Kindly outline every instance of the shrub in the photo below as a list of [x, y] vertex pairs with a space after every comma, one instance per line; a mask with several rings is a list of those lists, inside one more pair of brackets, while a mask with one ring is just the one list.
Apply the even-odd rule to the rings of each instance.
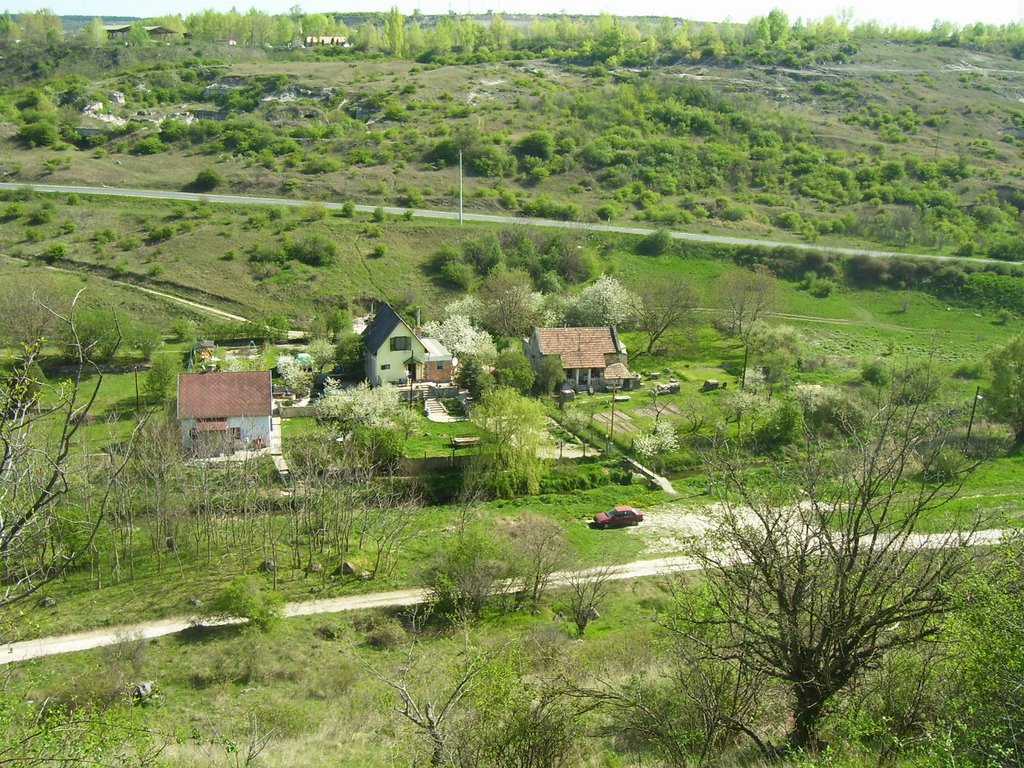
[[965, 380], [974, 380], [982, 378], [985, 374], [985, 367], [984, 363], [976, 361], [964, 362], [959, 365], [953, 370], [952, 375], [955, 378]]
[[637, 246], [637, 252], [642, 255], [656, 256], [664, 254], [672, 245], [672, 239], [671, 234], [666, 230], [660, 229], [641, 239]]
[[571, 221], [579, 220], [582, 216], [582, 210], [579, 204], [557, 200], [547, 195], [542, 194], [532, 201], [524, 201], [521, 206], [522, 214], [532, 217]]
[[22, 126], [15, 134], [16, 138], [31, 148], [52, 146], [60, 142], [60, 134], [56, 125], [48, 120], [39, 120]]
[[42, 258], [45, 263], [49, 264], [53, 264], [67, 256], [67, 248], [65, 244], [61, 243], [54, 243], [43, 253]]
[[378, 206], [373, 210], [371, 218], [375, 222], [379, 223], [384, 221], [386, 217], [383, 207]]
[[318, 267], [332, 264], [338, 256], [339, 250], [337, 244], [322, 235], [313, 235], [298, 241], [289, 241], [285, 246], [285, 252], [288, 258], [294, 259], [310, 266]]
[[355, 213], [355, 204], [350, 200], [344, 202], [340, 210], [340, 215], [345, 218], [351, 218]]
[[890, 374], [889, 370], [881, 360], [871, 360], [864, 363], [861, 368], [860, 377], [862, 382], [880, 387], [886, 385], [890, 379]]
[[165, 151], [168, 147], [156, 136], [149, 136], [138, 141], [132, 148], [132, 153], [139, 155], [150, 155], [159, 153]]
[[238, 576], [222, 589], [210, 602], [204, 617], [214, 619], [240, 618], [246, 619], [251, 626], [264, 631], [270, 628], [283, 614], [283, 600], [279, 593], [267, 589], [261, 579], [255, 576]]
[[516, 145], [515, 149], [517, 154], [523, 157], [532, 157], [547, 160], [553, 156], [555, 144], [552, 135], [546, 131], [535, 131], [522, 138]]
[[207, 168], [199, 172], [193, 181], [190, 186], [194, 191], [203, 192], [211, 191], [224, 183], [224, 179], [218, 171], [212, 168]]

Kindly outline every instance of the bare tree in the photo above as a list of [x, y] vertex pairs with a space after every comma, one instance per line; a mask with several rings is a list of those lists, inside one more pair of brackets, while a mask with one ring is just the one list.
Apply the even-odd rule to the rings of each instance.
[[640, 300], [636, 315], [637, 330], [645, 335], [645, 345], [642, 351], [633, 355], [634, 358], [642, 354], [651, 354], [655, 347], [668, 331], [685, 327], [692, 322], [697, 304], [697, 295], [688, 281], [678, 279], [648, 280], [640, 286], [637, 292]]
[[714, 288], [717, 299], [717, 303], [724, 318], [726, 327], [731, 334], [744, 337], [751, 325], [771, 311], [777, 301], [777, 282], [765, 268], [751, 270], [740, 268], [726, 274], [716, 280]]
[[669, 766], [705, 765], [711, 756], [721, 752], [737, 732], [738, 724], [761, 713], [770, 706], [757, 679], [749, 678], [739, 665], [702, 657], [695, 646], [676, 643], [666, 653], [629, 660], [635, 665], [625, 671], [618, 669], [608, 672], [598, 669], [561, 677], [561, 691], [564, 696], [584, 701], [610, 715], [609, 735], [628, 739], [655, 754]]
[[[949, 589], [973, 559], [968, 548], [974, 529], [923, 539], [914, 533], [923, 517], [954, 498], [976, 465], [948, 448], [940, 420], [917, 407], [882, 407], [867, 430], [847, 438], [838, 450], [811, 440], [799, 460], [778, 465], [755, 480], [728, 454], [713, 460], [711, 469], [722, 498], [713, 536], [693, 548], [693, 556], [708, 573], [706, 603], [697, 611], [690, 602], [680, 610], [673, 628], [680, 637], [701, 647], [708, 658], [738, 664], [753, 675], [776, 681], [785, 695], [790, 717], [786, 749], [814, 748], [825, 711], [836, 695], [893, 651], [909, 647], [935, 634], [949, 603]], [[763, 739], [761, 748], [770, 753], [777, 750]], [[754, 722], [742, 726], [753, 734]]]
[[373, 543], [374, 559], [369, 578], [375, 578], [379, 575], [390, 575], [395, 567], [402, 548], [419, 534], [419, 528], [417, 524], [420, 501], [404, 489], [393, 483], [385, 485], [381, 483], [371, 490], [363, 515], [360, 547], [364, 537]]
[[[37, 366], [42, 340], [27, 345], [8, 378], [0, 384], [0, 563], [4, 581], [0, 593], [0, 607], [26, 597], [59, 575], [92, 547], [112, 494], [113, 484], [126, 466], [123, 453], [84, 509], [63, 508], [60, 502], [77, 489], [70, 461], [78, 432], [94, 404], [104, 377], [90, 359], [90, 348], [79, 340], [74, 316], [80, 292], [74, 297], [66, 314], [48, 308], [71, 341], [75, 364], [69, 381], [53, 386], [40, 379]], [[76, 537], [61, 537], [61, 526], [78, 528]]]
[[606, 565], [594, 568], [569, 571], [565, 575], [565, 582], [569, 592], [569, 605], [571, 614], [579, 636], [583, 636], [588, 625], [599, 616], [598, 607], [609, 591], [613, 569]]
[[567, 547], [561, 526], [538, 515], [531, 515], [522, 519], [510, 532], [520, 563], [523, 591], [534, 608], [538, 606], [550, 583], [552, 575], [565, 561], [567, 553]]
[[494, 652], [485, 653], [471, 647], [467, 637], [466, 647], [463, 653], [461, 666], [456, 675], [440, 692], [434, 695], [414, 689], [411, 680], [422, 679], [422, 675], [416, 675], [417, 658], [414, 644], [409, 647], [403, 665], [394, 677], [389, 677], [371, 668], [372, 675], [397, 693], [400, 705], [394, 707], [394, 711], [401, 715], [430, 740], [431, 749], [430, 766], [441, 766], [449, 762], [455, 746], [455, 730], [452, 726], [461, 701], [471, 690], [476, 680], [494, 660]]

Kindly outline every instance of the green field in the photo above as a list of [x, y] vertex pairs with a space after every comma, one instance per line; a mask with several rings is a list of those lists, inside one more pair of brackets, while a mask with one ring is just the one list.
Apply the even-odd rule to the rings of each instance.
[[[1020, 553], [973, 548], [832, 561], [844, 526], [885, 536], [911, 518], [915, 534], [1024, 526], [1024, 456], [1010, 416], [999, 413], [994, 355], [1024, 328], [1023, 216], [1020, 30], [902, 31], [790, 23], [781, 12], [745, 26], [559, 17], [513, 20], [361, 14], [310, 19], [297, 8], [262, 35], [282, 36], [299, 21], [352, 36], [354, 49], [221, 44], [210, 26], [168, 45], [8, 45], [13, 19], [0, 18], [0, 174], [5, 182], [104, 186], [288, 198], [295, 207], [0, 190], [0, 441], [20, 462], [0, 493], [0, 596], [23, 588], [25, 599], [0, 607], [0, 640], [8, 642], [214, 612], [230, 583], [288, 604], [432, 585], [432, 606], [304, 616], [259, 626], [199, 626], [147, 643], [127, 636], [112, 647], [10, 665], [0, 699], [0, 764], [37, 742], [70, 753], [76, 740], [103, 764], [144, 764], [117, 751], [121, 724], [159, 750], [158, 766], [301, 765], [587, 766], [983, 767], [1019, 762]], [[307, 415], [281, 419], [288, 483], [267, 458], [204, 462], [181, 454], [172, 383], [153, 396], [149, 381], [183, 363], [198, 338], [253, 340], [250, 364], [263, 370], [310, 342], [330, 342], [320, 368], [354, 379], [352, 323], [386, 301], [416, 323], [445, 319], [452, 303], [495, 338], [489, 352], [460, 351], [477, 403], [519, 363], [520, 340], [536, 325], [617, 323], [639, 386], [614, 394], [580, 394], [561, 406], [549, 390], [495, 424], [429, 421], [421, 411], [351, 424]], [[535, 417], [548, 447], [583, 442], [586, 458], [544, 459], [532, 492], [494, 499], [472, 481], [477, 458], [504, 454], [508, 471], [528, 462], [490, 435]], [[717, 579], [679, 573], [612, 583], [574, 623], [585, 582], [571, 579], [530, 601], [530, 570], [575, 571], [685, 554], [710, 567], [729, 550]], [[410, 209], [457, 210], [460, 162], [464, 161], [466, 211], [652, 228], [651, 236], [415, 217]], [[76, 295], [75, 329], [94, 358], [80, 381], [92, 409], [73, 415], [67, 455], [47, 446], [60, 429], [43, 417], [74, 381], [75, 340], [62, 317]], [[393, 683], [404, 675], [433, 719], [463, 669], [488, 661], [430, 733]], [[765, 493], [785, 524], [824, 509], [827, 519], [761, 532], [744, 501]], [[948, 559], [966, 564], [916, 593], [928, 610], [899, 614], [903, 587]], [[668, 229], [817, 246], [815, 251], [673, 240]], [[590, 528], [593, 514], [624, 503], [645, 510], [644, 524], [620, 531]], [[795, 737], [809, 680], [827, 690], [813, 740]], [[737, 326], [735, 285], [748, 279], [768, 297], [758, 319]], [[875, 644], [849, 664], [808, 671], [794, 649], [822, 634], [813, 662]], [[659, 338], [643, 326], [658, 309], [660, 287], [688, 311]], [[865, 465], [858, 441], [883, 429], [888, 414], [913, 414], [913, 426], [887, 433]], [[876, 482], [849, 509], [815, 503], [862, 476]], [[58, 491], [24, 520], [27, 534], [4, 536], [49, 477]], [[634, 457], [671, 482], [677, 494], [657, 490], [622, 460]], [[323, 201], [404, 208], [409, 215], [326, 210]], [[587, 315], [589, 290], [617, 281], [622, 294]], [[954, 499], [912, 518], [915, 500], [952, 486]], [[139, 681], [155, 681], [157, 698], [135, 707], [124, 696]], [[892, 259], [833, 252], [840, 245], [915, 254]], [[872, 478], [873, 468], [913, 444], [892, 477]], [[702, 550], [700, 532], [718, 522], [725, 550]], [[715, 593], [725, 576], [752, 575], [746, 589]], [[485, 445], [454, 452], [450, 438], [473, 436]], [[793, 480], [819, 457], [825, 474]], [[88, 740], [106, 732], [116, 745], [108, 753]], [[39, 345], [25, 382], [16, 371]]]

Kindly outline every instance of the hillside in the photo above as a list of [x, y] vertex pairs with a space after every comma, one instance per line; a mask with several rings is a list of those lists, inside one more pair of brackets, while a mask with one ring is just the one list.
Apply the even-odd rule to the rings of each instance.
[[[131, 48], [110, 63], [116, 75], [23, 80], [4, 97], [0, 167], [6, 180], [173, 189], [190, 188], [199, 172], [212, 167], [218, 190], [453, 210], [456, 206], [458, 152], [464, 151], [467, 208], [561, 218], [627, 222], [826, 243], [850, 243], [1016, 259], [1021, 240], [1021, 114], [1018, 90], [1024, 64], [1004, 53], [955, 47], [864, 41], [837, 60], [811, 60], [799, 66], [707, 59], [642, 67], [580, 66], [561, 57], [448, 65], [366, 56], [354, 51], [272, 51], [196, 45], [145, 49], [163, 62], [143, 64]], [[86, 49], [73, 54], [87, 63], [112, 53]]]
[[[1024, 28], [892, 30], [789, 20], [779, 10], [743, 25], [644, 19], [301, 13], [213, 12], [147, 20], [191, 35], [154, 45], [141, 25], [112, 45], [90, 19], [32, 41], [52, 13], [0, 18], [0, 513], [0, 763], [143, 766], [438, 766], [460, 768], [993, 766], [1024, 764], [1022, 547], [1024, 439], [1024, 231]], [[209, 458], [183, 449], [176, 407], [178, 374], [255, 371], [275, 403], [276, 437], [251, 440], [219, 413], [194, 424], [225, 439]], [[381, 369], [404, 375], [422, 362], [406, 333], [437, 339], [459, 358], [458, 387], [413, 404], [413, 383], [367, 389], [362, 323], [386, 300], [403, 316]], [[529, 360], [521, 341], [538, 326], [557, 326], [587, 383], [554, 355]], [[12, 642], [38, 643], [69, 632], [95, 633], [82, 650], [14, 662]], [[606, 531], [594, 514], [625, 505], [642, 511], [640, 524]], [[429, 214], [456, 211], [462, 161], [466, 211], [512, 217], [461, 223]], [[352, 44], [303, 47], [304, 34], [346, 36]], [[133, 196], [121, 188], [195, 193], [189, 200]], [[318, 372], [329, 375], [322, 400], [304, 408]], [[671, 231], [733, 236], [713, 243], [671, 235]], [[134, 634], [152, 622], [165, 627], [148, 641]], [[643, 232], [580, 226], [608, 222]], [[627, 563], [636, 579], [611, 579]]]

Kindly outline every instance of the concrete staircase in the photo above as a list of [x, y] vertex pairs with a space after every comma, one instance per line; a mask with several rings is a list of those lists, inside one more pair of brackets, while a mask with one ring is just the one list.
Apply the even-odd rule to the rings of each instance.
[[450, 422], [452, 419], [442, 402], [435, 398], [427, 398], [424, 402], [424, 408], [425, 414], [429, 420], [442, 423]]

